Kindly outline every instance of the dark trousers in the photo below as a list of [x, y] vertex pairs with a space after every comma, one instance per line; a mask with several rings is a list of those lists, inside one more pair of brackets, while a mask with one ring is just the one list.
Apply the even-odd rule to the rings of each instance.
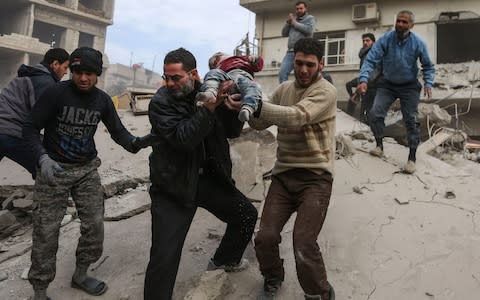
[[28, 276], [30, 282], [34, 288], [46, 288], [56, 275], [56, 255], [58, 248], [58, 241], [61, 222], [66, 211], [68, 198], [71, 195], [76, 207], [81, 224], [80, 229], [81, 234], [76, 251], [76, 265], [88, 266], [97, 261], [101, 256], [103, 251], [104, 229], [103, 217], [104, 213], [104, 201], [100, 178], [97, 169], [100, 165], [100, 159], [97, 158], [84, 165], [73, 165], [61, 164], [63, 171], [57, 178], [57, 186], [48, 186], [40, 172], [36, 179], [34, 189], [34, 208], [32, 214], [33, 228], [32, 239], [31, 266]]
[[195, 207], [185, 207], [177, 203], [174, 198], [151, 191], [150, 195], [152, 200], [151, 212], [152, 216], [152, 242], [149, 261], [145, 279], [144, 300], [171, 300], [184, 242], [196, 210], [198, 206], [204, 208], [213, 214], [219, 219], [227, 224], [227, 228], [213, 259], [217, 265], [240, 262], [245, 249], [251, 239], [257, 218], [257, 210], [240, 191], [233, 186], [222, 184], [217, 178], [202, 175], [199, 180]]
[[372, 109], [370, 110], [369, 119], [371, 129], [376, 139], [382, 139], [384, 135], [385, 122], [384, 121], [388, 111], [393, 102], [398, 98], [400, 98], [401, 110], [407, 131], [408, 142], [409, 148], [417, 148], [420, 140], [419, 133], [418, 108], [421, 86], [418, 80], [406, 84], [398, 85], [393, 84], [385, 80], [381, 80], [378, 85], [377, 91]]
[[298, 280], [305, 293], [311, 295], [328, 295], [329, 289], [326, 271], [321, 252], [317, 243], [317, 239], [323, 225], [326, 216], [332, 189], [332, 176], [328, 173], [319, 175], [305, 169], [293, 169], [273, 176], [271, 185], [267, 195], [260, 223], [260, 228], [255, 239], [255, 249], [261, 272], [265, 278], [274, 277], [283, 280], [284, 274], [283, 261], [280, 257], [279, 252], [280, 234], [285, 224], [293, 213], [297, 212], [293, 233], [293, 244]]
[[0, 161], [3, 157], [7, 157], [12, 160], [24, 167], [28, 172], [32, 174], [32, 178], [35, 178], [36, 170], [36, 163], [31, 150], [27, 145], [24, 139], [8, 135], [0, 134]]
[[[371, 109], [373, 105], [374, 99], [376, 95], [376, 84], [370, 83], [367, 90], [365, 94], [360, 96], [360, 107], [359, 120], [367, 124], [368, 122], [368, 116]], [[353, 90], [359, 85], [358, 78], [355, 78], [350, 81], [346, 83], [346, 89], [350, 97], [349, 101], [347, 103], [347, 111], [346, 111], [349, 115], [354, 116], [355, 109], [357, 105], [357, 103], [351, 100], [355, 93]]]

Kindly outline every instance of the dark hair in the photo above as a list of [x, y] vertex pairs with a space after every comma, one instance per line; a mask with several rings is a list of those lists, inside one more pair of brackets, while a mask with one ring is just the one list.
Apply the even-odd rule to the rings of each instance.
[[65, 50], [62, 48], [53, 48], [48, 50], [45, 54], [42, 62], [43, 62], [49, 65], [55, 61], [56, 59], [62, 65], [65, 61], [69, 60], [69, 53]]
[[303, 4], [306, 8], [307, 6], [306, 2], [302, 1], [297, 1], [299, 2], [296, 2], [295, 6], [297, 6], [301, 4]]
[[324, 50], [321, 42], [318, 40], [311, 38], [303, 38], [299, 40], [294, 44], [294, 51], [295, 55], [298, 52], [302, 52], [307, 55], [314, 55], [318, 57], [319, 63], [322, 59], [324, 54]]
[[362, 34], [362, 39], [367, 38], [368, 38], [374, 42], [375, 42], [376, 38], [375, 40], [375, 35], [372, 33], [364, 33], [366, 34]]
[[164, 64], [181, 63], [183, 64], [183, 70], [188, 72], [196, 68], [196, 60], [192, 53], [189, 51], [181, 47], [175, 50], [173, 50], [168, 53], [167, 54], [164, 59]]

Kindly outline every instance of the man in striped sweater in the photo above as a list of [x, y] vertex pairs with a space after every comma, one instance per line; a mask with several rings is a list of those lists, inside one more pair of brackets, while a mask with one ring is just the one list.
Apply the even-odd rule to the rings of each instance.
[[334, 291], [327, 279], [326, 271], [317, 240], [326, 216], [332, 189], [335, 147], [336, 88], [321, 76], [324, 50], [320, 42], [311, 38], [303, 38], [294, 44], [294, 70], [295, 80], [282, 83], [273, 94], [270, 102], [263, 102], [250, 122], [250, 126], [256, 129], [264, 129], [272, 125], [278, 126], [278, 140], [277, 159], [272, 172], [272, 182], [266, 198], [259, 231], [255, 239], [255, 249], [261, 272], [264, 277], [264, 285], [263, 298], [273, 298], [284, 280], [283, 260], [279, 257], [279, 246], [282, 228], [293, 213], [297, 212], [293, 235], [294, 252], [299, 282], [305, 293], [305, 299], [313, 299], [330, 300], [334, 299]]

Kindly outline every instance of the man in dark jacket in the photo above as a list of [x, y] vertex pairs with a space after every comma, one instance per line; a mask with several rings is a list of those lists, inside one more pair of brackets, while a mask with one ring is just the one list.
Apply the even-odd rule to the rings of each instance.
[[[107, 289], [107, 284], [87, 275], [88, 267], [100, 258], [103, 250], [104, 229], [103, 224], [104, 202], [100, 179], [97, 169], [101, 163], [97, 155], [94, 137], [99, 121], [104, 123], [114, 141], [130, 152], [135, 153], [139, 150], [136, 140], [123, 125], [109, 96], [95, 86], [102, 71], [102, 53], [92, 48], [82, 47], [72, 52], [70, 59], [70, 68], [72, 72], [72, 80], [64, 81], [52, 86], [45, 91], [32, 109], [31, 120], [27, 121], [23, 129], [25, 139], [40, 169], [36, 178], [33, 197], [34, 205], [32, 216], [33, 223], [31, 265], [28, 277], [35, 293], [34, 300], [48, 300], [46, 292], [48, 286], [55, 278], [56, 258], [60, 225], [66, 210], [69, 194], [73, 198], [81, 223], [80, 230], [81, 234], [76, 251], [76, 268], [72, 278], [71, 286], [93, 295], [102, 295]], [[43, 144], [39, 141], [39, 131], [44, 128]]]
[[[353, 116], [357, 103], [361, 101], [360, 114], [359, 120], [367, 124], [368, 120], [368, 114], [370, 110], [373, 105], [373, 101], [375, 97], [376, 92], [376, 88], [375, 83], [380, 75], [381, 71], [381, 65], [380, 63], [375, 72], [373, 72], [369, 79], [369, 90], [365, 95], [361, 95], [355, 91], [355, 92], [352, 91], [353, 87], [355, 90], [359, 82], [357, 77], [346, 83], [346, 89], [350, 97], [347, 106], [347, 113]], [[361, 68], [366, 57], [371, 48], [375, 42], [375, 35], [372, 33], [366, 33], [362, 35], [362, 47], [360, 50], [358, 55], [360, 59], [360, 68]]]
[[18, 76], [9, 83], [0, 93], [0, 160], [5, 156], [18, 163], [31, 173], [33, 178], [35, 178], [35, 168], [36, 162], [31, 155], [30, 149], [25, 146], [25, 141], [22, 137], [22, 127], [27, 119], [34, 104], [45, 90], [51, 85], [57, 82], [66, 74], [69, 64], [69, 54], [63, 49], [59, 48], [55, 48], [47, 51], [41, 63], [34, 66], [21, 65], [18, 70]]
[[220, 100], [222, 91], [215, 101], [209, 101], [199, 108], [195, 104], [195, 97], [200, 88], [199, 77], [194, 56], [187, 50], [180, 48], [168, 53], [164, 60], [164, 78], [166, 85], [158, 90], [150, 103], [149, 116], [153, 133], [159, 138], [150, 157], [150, 177], [152, 185], [150, 189], [152, 222], [152, 243], [149, 263], [146, 273], [144, 295], [146, 300], [171, 300], [184, 242], [197, 207], [203, 207], [228, 224], [226, 231], [218, 248], [208, 264], [207, 270], [222, 269], [229, 271], [239, 271], [244, 269], [249, 262], [241, 257], [251, 238], [257, 218], [257, 210], [235, 186], [231, 174], [232, 165], [227, 138], [238, 137], [244, 124], [237, 119], [238, 113], [227, 109]]

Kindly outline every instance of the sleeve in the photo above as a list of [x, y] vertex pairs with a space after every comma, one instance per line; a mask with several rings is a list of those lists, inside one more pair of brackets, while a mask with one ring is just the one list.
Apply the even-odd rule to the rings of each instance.
[[56, 101], [58, 92], [54, 85], [45, 90], [42, 94], [39, 99], [34, 105], [31, 111], [30, 118], [25, 121], [22, 129], [24, 138], [28, 147], [32, 150], [33, 156], [37, 163], [41, 155], [47, 153], [40, 139], [40, 131], [47, 126], [47, 123], [53, 118], [55, 118], [56, 108]]
[[314, 28], [316, 23], [315, 19], [312, 15], [308, 15], [303, 21], [304, 22], [296, 22], [293, 26], [294, 28], [300, 32], [305, 36], [312, 36], [314, 31]]
[[[248, 123], [251, 128], [258, 130], [263, 130], [275, 124], [272, 123], [261, 118], [251, 118]], [[281, 103], [280, 102], [281, 89], [285, 85], [281, 84], [274, 92], [270, 97], [270, 101], [265, 101], [263, 98], [260, 113], [260, 117], [261, 115], [261, 111], [263, 110], [263, 106], [268, 102], [275, 104]]]
[[282, 28], [281, 33], [282, 37], [288, 37], [291, 25], [287, 23], [286, 22]]
[[372, 47], [366, 56], [366, 57], [360, 70], [359, 79], [360, 83], [364, 82], [367, 83], [369, 79], [370, 75], [376, 67], [377, 65], [382, 59], [385, 53], [384, 49], [386, 48], [387, 39], [382, 37], [375, 43], [374, 43]]
[[425, 43], [422, 42], [421, 44], [420, 59], [420, 60], [422, 67], [424, 84], [426, 88], [430, 88], [433, 86], [435, 75], [435, 68], [428, 54], [427, 49]]
[[159, 136], [163, 137], [173, 147], [185, 151], [190, 151], [194, 150], [196, 146], [200, 144], [212, 129], [214, 121], [214, 114], [204, 107], [199, 107], [195, 113], [189, 114], [186, 110], [184, 111], [173, 105], [169, 105], [167, 101], [162, 101], [165, 99], [159, 99], [164, 95], [158, 94], [152, 100], [149, 105], [149, 118], [152, 125], [152, 132]]
[[113, 104], [113, 103], [107, 95], [103, 95], [103, 100], [106, 106], [105, 108], [105, 112], [102, 116], [102, 122], [104, 123], [112, 138], [116, 143], [120, 145], [126, 150], [130, 152], [136, 152], [132, 146], [132, 142], [135, 137], [125, 128], [118, 115]]
[[297, 103], [293, 105], [287, 106], [280, 105], [267, 102], [263, 104], [260, 118], [277, 126], [283, 128], [297, 128], [310, 123], [314, 120], [318, 120], [321, 115], [327, 116], [326, 112], [331, 109], [331, 105], [335, 105], [336, 93], [335, 89], [323, 88], [318, 87], [314, 89], [307, 95]]

